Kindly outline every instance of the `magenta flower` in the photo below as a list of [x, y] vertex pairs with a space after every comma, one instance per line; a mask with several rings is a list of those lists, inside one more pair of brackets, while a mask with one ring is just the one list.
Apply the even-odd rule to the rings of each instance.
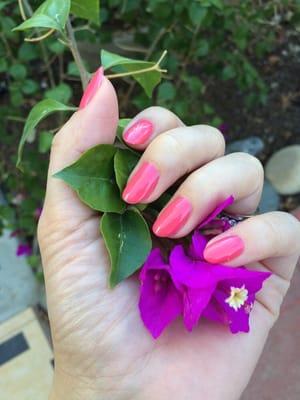
[[164, 262], [161, 253], [159, 249], [155, 249], [151, 251], [140, 273], [141, 287], [139, 306], [141, 317], [145, 325], [154, 338], [158, 338], [166, 326], [182, 313], [182, 298], [180, 293], [176, 288], [172, 280], [170, 273], [170, 266]]
[[223, 135], [226, 136], [227, 132], [228, 134], [229, 128], [229, 127], [227, 123], [224, 122], [222, 123], [218, 126], [218, 128]]
[[30, 256], [32, 253], [32, 247], [27, 244], [19, 244], [16, 251], [16, 255], [19, 257], [20, 256]]
[[[175, 318], [182, 315], [185, 327], [189, 332], [197, 325], [202, 315], [203, 317], [229, 325], [232, 334], [240, 331], [249, 332], [249, 317], [255, 298], [255, 293], [260, 290], [265, 279], [269, 277], [270, 273], [248, 270], [244, 267], [233, 268], [218, 264], [210, 264], [204, 260], [203, 251], [214, 230], [221, 232], [229, 228], [230, 224], [226, 218], [216, 218], [222, 210], [234, 202], [232, 195], [218, 206], [200, 225], [194, 233], [188, 250], [186, 251], [182, 245], [175, 246], [171, 251], [168, 263], [164, 261], [159, 249], [152, 250], [140, 273], [141, 287], [139, 306], [141, 317], [146, 327], [156, 339], [162, 332]], [[204, 235], [199, 232], [199, 227], [209, 233]]]
[[34, 214], [34, 216], [37, 221], [40, 217], [42, 213], [43, 208], [41, 207], [37, 207], [34, 211], [33, 216]]
[[250, 271], [243, 267], [233, 268], [221, 265], [208, 263], [203, 260], [203, 251], [205, 247], [205, 239], [199, 232], [195, 232], [192, 239], [190, 254], [185, 253], [183, 246], [176, 246], [172, 251], [170, 257], [171, 272], [174, 280], [178, 288], [183, 294], [183, 316], [185, 325], [188, 330], [192, 330], [194, 326], [198, 324], [199, 320], [202, 315], [210, 319], [221, 322], [226, 323], [230, 328], [233, 334], [240, 331], [249, 332], [249, 315], [255, 299], [255, 293], [261, 289], [263, 282], [272, 274], [258, 271]]
[[19, 236], [22, 232], [22, 231], [21, 229], [17, 229], [13, 231], [10, 233], [10, 236], [11, 238]]

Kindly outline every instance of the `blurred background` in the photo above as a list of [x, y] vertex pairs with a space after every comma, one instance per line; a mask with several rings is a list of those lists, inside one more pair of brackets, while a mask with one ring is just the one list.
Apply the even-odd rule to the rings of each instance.
[[[113, 81], [119, 96], [121, 117], [131, 117], [144, 108], [154, 104], [170, 108], [187, 124], [205, 123], [219, 127], [228, 143], [227, 152], [245, 151], [258, 157], [265, 165], [266, 181], [260, 212], [280, 209], [291, 212], [300, 205], [300, 0], [208, 0], [171, 2], [167, 0], [102, 0], [99, 8], [99, 0], [73, 0], [70, 17], [76, 42], [86, 69], [92, 73], [100, 66], [100, 50], [104, 49], [133, 59], [157, 61], [164, 50], [169, 51], [161, 66], [169, 70], [150, 98], [131, 77]], [[28, 19], [42, 2], [37, 0], [0, 0], [0, 246], [0, 369], [5, 368], [6, 379], [0, 381], [0, 393], [6, 387], [2, 400], [10, 399], [12, 394], [7, 388], [8, 376], [15, 376], [14, 354], [18, 356], [18, 348], [27, 354], [23, 339], [10, 342], [16, 336], [24, 334], [27, 342], [41, 333], [23, 333], [27, 322], [35, 320], [37, 332], [48, 331], [46, 305], [43, 287], [43, 276], [36, 235], [36, 227], [43, 205], [49, 151], [53, 136], [68, 118], [66, 114], [54, 114], [42, 122], [28, 137], [24, 154], [23, 173], [16, 169], [17, 149], [26, 119], [32, 107], [41, 99], [53, 99], [66, 104], [78, 105], [82, 92], [78, 67], [69, 48], [55, 31], [41, 39], [45, 31], [29, 33], [11, 30], [22, 22], [22, 14]], [[242, 400], [300, 399], [300, 318], [298, 310], [300, 277], [298, 268], [289, 294], [283, 306], [284, 312], [273, 330], [260, 363]], [[47, 341], [41, 339], [27, 348], [45, 349], [36, 352], [38, 359], [45, 350], [46, 374], [49, 378], [40, 390], [44, 392], [51, 379], [51, 350]], [[35, 315], [25, 309], [35, 306]], [[22, 368], [28, 369], [28, 359]]]

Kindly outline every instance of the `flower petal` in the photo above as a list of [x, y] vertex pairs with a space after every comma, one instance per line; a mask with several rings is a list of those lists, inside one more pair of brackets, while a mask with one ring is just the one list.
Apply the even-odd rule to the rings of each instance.
[[192, 236], [192, 241], [190, 245], [189, 252], [189, 254], [192, 258], [200, 260], [204, 260], [204, 258], [203, 253], [205, 248], [208, 241], [205, 236], [200, 233], [199, 231], [194, 231], [193, 235]]
[[[250, 329], [249, 324], [249, 320], [250, 312], [246, 312], [244, 307], [242, 307], [236, 311], [225, 302], [227, 296], [225, 292], [216, 289], [214, 296], [218, 302], [224, 309], [227, 315], [230, 329], [232, 333], [245, 332], [249, 332]], [[248, 297], [248, 302], [253, 304], [255, 299], [254, 294]]]
[[145, 276], [145, 278], [141, 286], [141, 291], [139, 303], [140, 314], [145, 326], [150, 332], [155, 339], [159, 337], [162, 332], [177, 316], [181, 315], [183, 306], [182, 305], [182, 297], [173, 284], [171, 280], [160, 290], [156, 291], [153, 282], [155, 271], [148, 271]]
[[232, 195], [226, 199], [216, 207], [214, 211], [207, 216], [199, 225], [198, 228], [202, 228], [203, 227], [215, 218], [226, 208], [232, 204], [233, 204], [234, 200], [234, 198]]
[[253, 293], [254, 294], [259, 291], [262, 287], [265, 280], [269, 278], [272, 274], [269, 272], [265, 272], [259, 271], [249, 270], [245, 268], [236, 268], [235, 274], [229, 279], [223, 281], [222, 284], [223, 288], [227, 288], [228, 289], [232, 286], [236, 287], [240, 287], [245, 286], [249, 293]]
[[146, 274], [148, 270], [156, 270], [154, 269], [163, 270], [169, 270], [169, 265], [165, 263], [162, 256], [161, 251], [159, 248], [154, 248], [156, 249], [152, 249], [145, 262], [142, 269], [141, 268], [139, 279], [143, 282], [146, 278]]
[[210, 264], [202, 261], [193, 260], [186, 255], [183, 246], [178, 245], [173, 248], [171, 252], [169, 261], [170, 263], [170, 272], [172, 277], [174, 281], [177, 286], [184, 285], [190, 288], [203, 288], [210, 287], [214, 285], [216, 281]]
[[228, 325], [228, 319], [227, 315], [225, 311], [214, 297], [212, 297], [209, 303], [205, 309], [202, 314], [202, 316], [210, 320], [224, 324]]
[[184, 323], [187, 330], [191, 331], [198, 322], [204, 310], [207, 306], [215, 289], [215, 286], [211, 286], [213, 287], [202, 289], [188, 289], [184, 292], [183, 299], [184, 304], [183, 313]]

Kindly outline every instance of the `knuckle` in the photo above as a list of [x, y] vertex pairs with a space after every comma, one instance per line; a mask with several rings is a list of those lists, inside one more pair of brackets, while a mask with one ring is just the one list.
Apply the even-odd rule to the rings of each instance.
[[208, 125], [205, 125], [201, 124], [203, 125], [198, 125], [197, 128], [202, 132], [206, 133], [210, 138], [211, 140], [213, 137], [216, 143], [217, 155], [223, 155], [225, 151], [225, 147], [226, 145], [224, 135], [216, 128], [212, 126]]
[[144, 113], [150, 112], [151, 113], [162, 112], [166, 112], [164, 111], [171, 112], [168, 109], [160, 106], [151, 106], [142, 111]]
[[182, 150], [182, 144], [180, 140], [174, 135], [170, 134], [172, 133], [167, 132], [157, 137], [150, 146], [151, 150], [153, 150], [155, 155], [156, 154], [162, 154], [165, 156], [166, 152], [167, 153], [174, 155], [173, 158], [174, 158], [181, 154]]
[[278, 256], [291, 254], [296, 253], [300, 253], [300, 243], [299, 239], [300, 235], [300, 223], [294, 216], [289, 213], [281, 211], [274, 211], [261, 216], [261, 221], [263, 225], [262, 229], [270, 240], [270, 242], [274, 251]]
[[252, 170], [255, 175], [258, 175], [263, 178], [264, 174], [264, 169], [262, 164], [260, 160], [254, 156], [250, 154], [242, 152], [238, 152], [236, 153], [232, 153], [231, 156], [238, 161], [243, 164], [247, 164], [248, 167]]
[[277, 225], [282, 226], [287, 226], [289, 234], [284, 236], [287, 243], [287, 245], [289, 249], [289, 253], [300, 253], [300, 223], [298, 219], [296, 217], [289, 213], [281, 211], [276, 211], [278, 212], [274, 212], [274, 213], [278, 219]]
[[283, 239], [282, 231], [278, 228], [278, 224], [276, 223], [276, 219], [275, 219], [269, 216], [271, 215], [266, 214], [266, 215], [261, 216], [260, 223], [261, 221], [261, 226], [255, 228], [257, 229], [264, 233], [264, 235], [268, 240], [273, 251], [273, 256], [279, 256], [280, 254], [284, 238]]

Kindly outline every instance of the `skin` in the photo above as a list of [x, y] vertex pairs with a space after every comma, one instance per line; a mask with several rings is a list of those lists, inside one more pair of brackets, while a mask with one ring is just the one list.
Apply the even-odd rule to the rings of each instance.
[[[270, 330], [277, 318], [282, 300], [287, 290], [299, 253], [300, 223], [293, 217], [285, 213], [277, 212], [249, 218], [221, 236], [238, 234], [245, 242], [245, 251], [229, 265], [236, 266], [246, 263], [249, 268], [272, 271], [274, 275], [265, 283], [252, 312], [250, 322], [252, 329], [249, 334], [231, 335], [227, 327], [203, 320], [192, 333], [185, 332], [181, 321], [177, 321], [155, 342], [143, 326], [137, 308], [139, 285], [136, 278], [127, 280], [113, 290], [107, 288], [109, 261], [99, 230], [99, 216], [79, 202], [75, 193], [61, 181], [51, 177], [54, 173], [76, 160], [82, 152], [99, 143], [113, 143], [118, 119], [118, 103], [112, 84], [104, 78], [100, 88], [87, 106], [75, 113], [56, 136], [52, 147], [45, 203], [38, 227], [38, 235], [44, 267], [49, 314], [55, 355], [55, 372], [50, 400], [103, 399], [110, 400], [187, 399], [233, 400], [239, 398], [251, 376]], [[224, 143], [222, 135], [213, 128], [198, 126], [188, 128], [170, 111], [155, 107], [143, 111], [134, 119], [147, 118], [153, 122], [155, 132], [146, 144], [136, 147], [143, 152], [143, 160], [154, 162], [161, 174], [160, 183], [147, 201], [153, 201], [174, 181], [184, 174], [189, 173], [177, 192], [189, 198], [194, 207], [192, 215], [175, 237], [184, 236], [194, 228], [199, 220], [221, 199], [233, 194], [237, 200], [229, 212], [249, 214], [255, 210], [262, 190], [263, 170], [258, 160], [247, 155], [239, 154], [223, 157]]]

